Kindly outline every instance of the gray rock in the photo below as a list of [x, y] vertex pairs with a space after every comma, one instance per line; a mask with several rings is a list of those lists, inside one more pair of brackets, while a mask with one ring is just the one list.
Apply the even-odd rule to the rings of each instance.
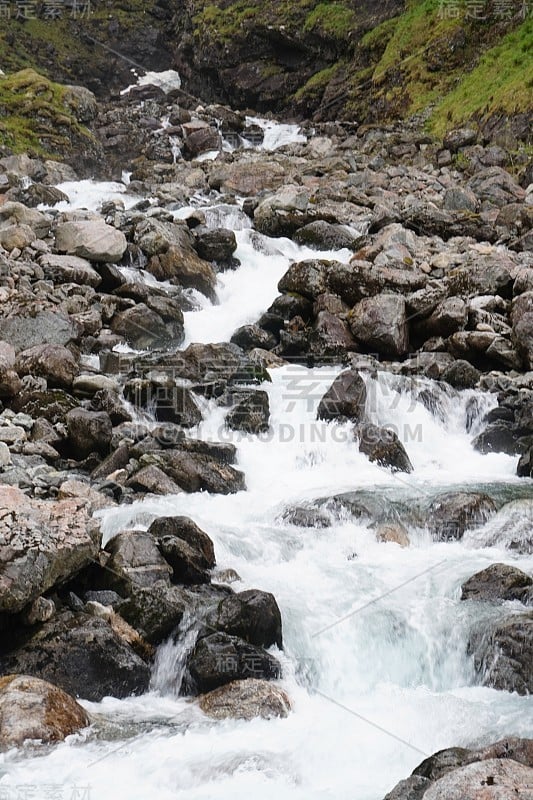
[[468, 652], [473, 655], [475, 667], [484, 685], [524, 695], [533, 693], [533, 611], [528, 613], [511, 615], [504, 619], [485, 622], [470, 635], [468, 646]]
[[160, 346], [179, 345], [183, 339], [184, 334], [183, 327], [183, 317], [179, 316], [173, 323], [166, 323], [160, 315], [143, 303], [138, 304], [122, 312], [117, 313], [113, 318], [111, 326], [114, 332], [123, 336], [130, 345], [138, 349], [145, 349]]
[[0, 318], [0, 337], [11, 343], [17, 352], [31, 348], [44, 342], [55, 345], [66, 345], [71, 342], [77, 342], [81, 334], [81, 326], [74, 319], [59, 311], [44, 310], [32, 316], [26, 316], [22, 313], [9, 317]]
[[533, 781], [533, 769], [511, 760], [495, 759], [468, 764], [445, 775], [428, 788], [423, 796], [425, 800], [486, 800], [514, 800], [518, 797], [522, 797], [526, 800], [530, 793], [527, 787]]
[[107, 224], [102, 220], [86, 220], [60, 223], [56, 229], [56, 247], [58, 251], [81, 257], [96, 262], [115, 262], [120, 261], [127, 247], [127, 242], [123, 233]]
[[526, 369], [533, 369], [533, 291], [527, 291], [515, 298], [513, 302], [511, 315], [512, 325], [512, 335], [513, 341], [517, 349], [523, 360]]
[[20, 376], [31, 375], [45, 378], [49, 388], [58, 388], [69, 389], [72, 385], [74, 379], [78, 372], [78, 364], [70, 350], [63, 346], [50, 344], [41, 344], [20, 352], [15, 363], [15, 369]]
[[443, 146], [453, 153], [457, 152], [459, 149], [476, 143], [477, 139], [477, 134], [475, 130], [467, 128], [460, 128], [458, 129], [453, 129], [446, 134], [443, 140]]
[[108, 415], [104, 412], [93, 412], [79, 407], [67, 412], [66, 419], [70, 449], [74, 458], [81, 460], [92, 452], [96, 452], [105, 455], [109, 451], [112, 435], [112, 424]]
[[405, 302], [403, 298], [396, 295], [387, 295], [383, 294], [378, 297], [371, 297], [361, 300], [351, 311], [349, 317], [350, 328], [356, 340], [370, 352], [376, 352], [384, 356], [395, 357], [404, 355], [408, 352], [409, 342]]
[[96, 525], [90, 523], [86, 500], [74, 498], [51, 502], [30, 499], [17, 487], [0, 486], [0, 508], [2, 522], [0, 528], [0, 612], [17, 613], [49, 589], [67, 580], [97, 557], [100, 544], [100, 534]]
[[98, 287], [102, 281], [100, 274], [93, 268], [88, 260], [71, 255], [45, 254], [39, 260], [39, 264], [43, 269], [45, 277], [57, 283], [75, 283], [88, 286]]
[[413, 467], [402, 443], [392, 430], [369, 423], [364, 423], [357, 426], [354, 432], [354, 436], [358, 442], [359, 451], [365, 454], [371, 462], [374, 462], [381, 466], [390, 468], [392, 472], [402, 472], [409, 473], [413, 471]]
[[345, 418], [355, 422], [362, 422], [365, 413], [366, 397], [366, 387], [364, 381], [356, 370], [346, 370], [339, 375], [321, 399], [317, 412], [317, 419], [328, 420], [341, 419]]
[[161, 553], [157, 542], [151, 534], [147, 532], [130, 530], [119, 533], [106, 545], [105, 550], [109, 554], [109, 558], [105, 563], [108, 586], [121, 594], [129, 594], [131, 587], [144, 588], [150, 587], [159, 582], [168, 585], [171, 571], [170, 567]]

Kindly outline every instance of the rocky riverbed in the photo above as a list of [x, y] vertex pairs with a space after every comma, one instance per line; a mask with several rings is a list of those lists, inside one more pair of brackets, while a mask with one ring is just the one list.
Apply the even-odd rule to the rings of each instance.
[[[179, 90], [147, 85], [107, 105], [87, 103], [101, 161], [97, 175], [108, 184], [80, 180], [74, 164], [10, 154], [0, 160], [0, 674], [0, 742], [8, 748], [28, 739], [54, 743], [78, 731], [107, 740], [100, 702], [106, 698], [186, 697], [191, 719], [291, 719], [307, 690], [330, 695], [312, 672], [329, 669], [299, 656], [298, 610], [257, 578], [265, 575], [246, 563], [273, 560], [290, 595], [291, 564], [308, 536], [320, 550], [329, 539], [340, 560], [324, 568], [338, 575], [386, 552], [423, 575], [426, 550], [430, 569], [451, 558], [445, 590], [463, 616], [454, 645], [462, 665], [453, 679], [406, 678], [406, 687], [428, 684], [432, 691], [469, 686], [508, 698], [514, 712], [501, 729], [490, 719], [475, 733], [466, 725], [449, 744], [468, 746], [438, 754], [390, 793], [389, 798], [533, 797], [533, 761], [525, 706], [533, 689], [533, 525], [533, 189], [531, 165], [465, 128], [449, 132], [442, 143], [430, 140], [415, 124], [380, 128], [334, 123], [286, 127], [220, 106], [203, 107]], [[301, 421], [339, 439], [338, 452], [300, 441], [299, 462], [273, 462], [277, 483], [254, 449], [263, 440], [271, 453], [282, 453], [283, 425], [295, 435]], [[269, 522], [245, 518], [259, 536], [240, 551], [234, 539], [248, 502], [269, 513]], [[379, 798], [413, 762], [402, 760], [388, 781], [364, 782], [358, 796]], [[396, 622], [386, 636], [409, 642], [408, 624]], [[303, 485], [293, 483], [293, 472], [322, 465]], [[14, 755], [13, 785], [35, 779], [20, 781], [25, 762]], [[303, 402], [306, 417], [295, 417], [294, 405]], [[271, 530], [283, 534], [274, 548]], [[382, 591], [396, 591], [388, 578]], [[332, 602], [340, 617], [348, 610]]]

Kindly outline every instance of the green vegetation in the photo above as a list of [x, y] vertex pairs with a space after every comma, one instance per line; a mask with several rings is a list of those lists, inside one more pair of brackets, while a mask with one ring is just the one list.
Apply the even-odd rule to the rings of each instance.
[[501, 43], [487, 51], [481, 58], [477, 66], [461, 80], [458, 86], [449, 93], [437, 107], [430, 121], [430, 129], [437, 135], [441, 135], [448, 129], [474, 117], [479, 119], [501, 111], [509, 114], [530, 110], [533, 93], [533, 20], [526, 20], [520, 27], [505, 36]]
[[307, 16], [304, 26], [304, 31], [319, 31], [328, 36], [338, 39], [348, 39], [356, 26], [357, 18], [355, 11], [343, 4], [336, 2], [321, 2]]
[[72, 138], [84, 138], [89, 142], [92, 138], [88, 131], [76, 121], [76, 101], [74, 95], [65, 87], [50, 81], [30, 68], [25, 70], [0, 78], [0, 145], [7, 147], [14, 153], [30, 153], [36, 155], [52, 155], [57, 151], [61, 152], [70, 145]]

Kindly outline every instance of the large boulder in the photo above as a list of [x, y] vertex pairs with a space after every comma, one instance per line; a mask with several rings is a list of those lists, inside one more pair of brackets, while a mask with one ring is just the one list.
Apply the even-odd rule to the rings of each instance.
[[360, 422], [364, 419], [366, 399], [366, 388], [364, 380], [356, 370], [346, 370], [337, 377], [320, 401], [317, 412], [317, 418], [323, 420], [348, 419], [354, 422]]
[[389, 357], [402, 357], [408, 352], [409, 341], [405, 301], [401, 296], [381, 294], [375, 297], [369, 297], [362, 300], [351, 310], [349, 317], [349, 326], [358, 343], [362, 345], [368, 350]]
[[468, 652], [473, 655], [475, 668], [484, 685], [524, 695], [533, 693], [533, 612], [514, 614], [503, 619], [495, 620], [489, 623], [485, 622], [473, 631], [468, 642]]
[[431, 502], [428, 511], [428, 526], [434, 538], [441, 541], [461, 539], [467, 529], [483, 525], [496, 512], [497, 508], [493, 500], [487, 495], [482, 492], [451, 492], [440, 495]]
[[70, 350], [63, 346], [50, 344], [41, 344], [20, 352], [15, 363], [15, 368], [20, 377], [28, 375], [43, 377], [47, 380], [47, 387], [69, 389], [72, 385], [73, 381], [78, 373], [78, 364]]
[[70, 448], [74, 458], [81, 460], [92, 452], [96, 452], [105, 455], [109, 451], [112, 435], [112, 425], [109, 415], [104, 412], [95, 412], [80, 408], [75, 408], [67, 413], [66, 418]]
[[68, 611], [57, 615], [43, 625], [20, 648], [0, 658], [0, 670], [2, 674], [20, 673], [35, 676], [53, 683], [72, 695], [97, 702], [109, 695], [121, 698], [147, 691], [150, 678], [150, 668], [128, 643], [121, 639], [106, 620], [83, 613], [75, 614]]
[[185, 386], [177, 385], [170, 379], [157, 382], [138, 378], [129, 381], [124, 388], [124, 396], [139, 410], [150, 411], [157, 421], [176, 424], [186, 428], [194, 427], [202, 421], [202, 413], [191, 391]]
[[[483, 748], [474, 750], [462, 747], [454, 747], [439, 751], [426, 759], [415, 769], [410, 777], [402, 781], [386, 796], [385, 800], [427, 800], [427, 798], [446, 800], [451, 797], [461, 800], [473, 798], [477, 800], [508, 800], [521, 796], [520, 789], [525, 777], [528, 782], [533, 764], [533, 739], [507, 738]], [[530, 772], [524, 773], [522, 767]]]
[[89, 718], [85, 710], [67, 693], [55, 686], [37, 678], [25, 675], [7, 675], [0, 679], [0, 747], [18, 747], [28, 740], [39, 740], [44, 743], [48, 743], [60, 741], [90, 724]]
[[215, 633], [199, 639], [187, 660], [187, 667], [192, 684], [189, 688], [198, 694], [208, 692], [218, 687], [236, 680], [241, 680], [251, 677], [268, 680], [279, 678], [281, 674], [281, 668], [278, 660], [261, 648], [250, 644], [238, 637], [222, 633]]
[[123, 233], [101, 220], [92, 220], [63, 222], [58, 225], [55, 232], [56, 239], [55, 244], [56, 248], [59, 252], [77, 256], [96, 262], [117, 262], [121, 260], [127, 247], [127, 242]]
[[402, 472], [409, 473], [413, 471], [413, 467], [402, 443], [395, 432], [389, 429], [369, 423], [365, 423], [357, 426], [354, 432], [354, 436], [358, 442], [359, 451], [365, 454], [371, 462], [374, 462], [381, 466], [390, 468], [392, 472]]
[[58, 283], [76, 283], [85, 286], [98, 287], [102, 281], [101, 275], [93, 268], [88, 260], [77, 256], [69, 255], [47, 254], [39, 258], [39, 263], [43, 270], [46, 278]]
[[208, 455], [177, 450], [166, 451], [162, 456], [162, 461], [165, 470], [174, 481], [183, 489], [188, 492], [204, 491], [222, 494], [229, 494], [244, 490], [245, 484], [244, 474], [239, 470]]
[[161, 554], [156, 541], [151, 534], [143, 531], [130, 530], [119, 533], [108, 542], [105, 549], [110, 558], [106, 561], [106, 572], [109, 576], [110, 586], [120, 592], [129, 593], [131, 585], [141, 588], [151, 587], [157, 582], [169, 583], [170, 567]]
[[199, 706], [206, 715], [216, 719], [239, 719], [250, 720], [256, 717], [267, 719], [275, 717], [286, 717], [291, 709], [289, 697], [280, 687], [266, 681], [251, 678], [241, 681], [235, 681], [212, 691], [202, 696], [199, 700]]
[[176, 583], [189, 584], [206, 583], [210, 581], [209, 570], [215, 566], [214, 546], [211, 540], [193, 521], [186, 517], [162, 517], [155, 520], [149, 528], [149, 534], [154, 537], [165, 560], [172, 569], [172, 581]]
[[278, 284], [278, 288], [280, 292], [291, 293], [296, 293], [312, 300], [327, 291], [328, 287], [328, 272], [330, 268], [331, 262], [320, 260], [308, 260], [293, 264], [281, 279]]
[[514, 600], [528, 601], [533, 598], [533, 578], [518, 568], [500, 563], [495, 563], [475, 574], [462, 584], [461, 600], [468, 600], [491, 601]]
[[183, 317], [181, 313], [176, 315], [172, 322], [165, 323], [161, 315], [143, 303], [138, 303], [137, 305], [118, 313], [113, 317], [111, 325], [113, 332], [124, 337], [127, 343], [138, 349], [144, 349], [161, 346], [179, 345], [184, 338]]
[[236, 594], [232, 594], [222, 600], [208, 615], [206, 619], [207, 627], [211, 630], [215, 630], [239, 637], [250, 643], [260, 647], [268, 647], [274, 644], [282, 648], [282, 627], [281, 614], [274, 596], [270, 593], [254, 589], [250, 589]]
[[15, 315], [0, 318], [0, 338], [12, 344], [16, 353], [44, 343], [52, 345], [65, 345], [79, 340], [82, 332], [82, 326], [70, 316], [61, 311], [55, 311], [47, 309], [31, 314], [25, 314], [19, 309]]
[[90, 522], [86, 498], [72, 498], [54, 501], [30, 500], [19, 488], [0, 485], [0, 612], [16, 613], [20, 611], [42, 594], [54, 586], [66, 581], [97, 557], [100, 544], [100, 534], [97, 526]]
[[16, 355], [14, 347], [9, 342], [0, 341], [0, 399], [3, 399], [15, 397], [22, 389], [22, 384], [18, 375], [14, 368]]

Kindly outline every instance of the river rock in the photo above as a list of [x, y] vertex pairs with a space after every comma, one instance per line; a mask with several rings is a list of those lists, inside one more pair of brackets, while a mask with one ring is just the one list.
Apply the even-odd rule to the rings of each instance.
[[402, 472], [409, 473], [413, 471], [413, 467], [402, 443], [394, 431], [368, 423], [357, 425], [354, 435], [358, 443], [359, 451], [365, 454], [371, 462], [374, 462], [381, 466], [390, 468], [392, 472]]
[[171, 568], [162, 556], [156, 540], [149, 532], [129, 530], [117, 534], [106, 544], [105, 551], [111, 556], [105, 563], [106, 574], [109, 575], [109, 586], [121, 594], [129, 594], [132, 585], [139, 588], [151, 587], [157, 582], [169, 583]]
[[322, 250], [339, 250], [344, 248], [355, 249], [361, 237], [344, 225], [330, 223], [324, 220], [316, 220], [298, 229], [292, 239], [301, 245], [306, 245], [315, 249]]
[[191, 391], [186, 387], [176, 384], [170, 379], [165, 379], [161, 382], [138, 379], [134, 379], [126, 384], [124, 388], [124, 396], [129, 401], [139, 410], [151, 410], [157, 422], [166, 422], [176, 424], [187, 429], [193, 427], [202, 422], [202, 413]]
[[356, 340], [370, 352], [376, 352], [381, 355], [391, 357], [401, 357], [407, 353], [409, 346], [405, 301], [401, 296], [383, 294], [378, 297], [371, 297], [361, 300], [351, 311], [349, 317], [350, 328]]
[[225, 597], [208, 616], [206, 622], [209, 629], [240, 637], [250, 643], [260, 647], [268, 647], [274, 644], [282, 648], [282, 624], [280, 611], [274, 596], [270, 593], [252, 589]]
[[160, 346], [179, 345], [183, 339], [184, 333], [182, 315], [178, 315], [172, 323], [166, 323], [160, 315], [151, 309], [144, 303], [139, 303], [133, 307], [118, 313], [113, 317], [111, 325], [113, 331], [124, 337], [129, 344], [137, 349], [146, 349]]
[[348, 419], [354, 422], [362, 422], [365, 413], [366, 397], [366, 387], [364, 381], [358, 372], [354, 370], [346, 370], [337, 377], [320, 401], [317, 412], [317, 418], [328, 421], [336, 419]]
[[86, 220], [84, 221], [73, 221], [60, 223], [57, 227], [55, 233], [56, 239], [55, 244], [58, 251], [83, 258], [96, 262], [117, 262], [121, 260], [127, 246], [127, 242], [123, 233], [107, 224], [102, 220]]
[[217, 459], [201, 454], [173, 450], [163, 453], [162, 460], [165, 469], [173, 480], [183, 489], [189, 492], [204, 491], [223, 494], [231, 494], [245, 489], [245, 478], [242, 472], [229, 465], [222, 463]]
[[34, 238], [42, 238], [47, 236], [50, 230], [51, 224], [51, 218], [46, 214], [33, 208], [29, 208], [23, 203], [9, 201], [0, 206], [0, 218], [4, 224], [22, 225], [30, 227], [34, 233]]
[[233, 254], [237, 248], [237, 244], [235, 233], [231, 230], [223, 228], [209, 229], [196, 232], [196, 239], [195, 244], [196, 250], [199, 256], [206, 261], [214, 262], [218, 265], [232, 265]]
[[497, 689], [525, 694], [533, 694], [533, 612], [510, 615], [506, 618], [483, 623], [471, 633], [468, 645], [468, 652], [473, 655], [475, 668], [483, 684]]
[[86, 500], [77, 497], [53, 502], [29, 499], [19, 488], [0, 486], [0, 509], [2, 522], [0, 529], [0, 612], [16, 613], [50, 588], [69, 579], [98, 556], [100, 534], [97, 526], [90, 522]]
[[135, 652], [132, 648], [115, 633], [108, 622], [103, 619], [82, 613], [77, 614], [68, 611], [60, 613], [43, 625], [24, 645], [13, 652], [0, 657], [0, 672], [5, 675], [14, 672], [35, 676], [52, 683], [74, 696], [98, 702], [107, 696], [123, 698], [133, 694], [140, 694], [147, 690], [150, 678], [150, 667]]
[[87, 713], [70, 695], [53, 685], [37, 678], [25, 675], [8, 675], [0, 679], [0, 747], [18, 747], [28, 740], [38, 740], [44, 743], [57, 742], [89, 725], [90, 721]]
[[261, 648], [250, 644], [238, 637], [222, 633], [215, 633], [200, 639], [187, 659], [187, 666], [192, 684], [197, 695], [208, 692], [218, 687], [236, 680], [241, 680], [252, 677], [257, 679], [272, 680], [281, 677], [281, 668], [278, 660]]
[[213, 543], [207, 534], [202, 531], [192, 520], [186, 517], [160, 517], [151, 524], [149, 532], [156, 540], [163, 556], [172, 569], [172, 581], [176, 583], [205, 583], [210, 581], [209, 571], [216, 565]]
[[461, 538], [467, 529], [482, 526], [497, 510], [495, 503], [487, 494], [475, 492], [450, 492], [436, 497], [429, 507], [428, 514], [428, 526], [434, 538], [440, 541], [447, 541]]
[[50, 279], [57, 283], [75, 283], [88, 286], [98, 287], [102, 281], [101, 275], [93, 268], [88, 260], [77, 256], [69, 255], [47, 254], [39, 258], [39, 263], [43, 270], [46, 278]]
[[71, 317], [60, 311], [44, 310], [32, 315], [27, 315], [19, 311], [15, 316], [0, 318], [0, 339], [10, 342], [17, 352], [28, 349], [34, 346], [43, 344], [64, 345], [78, 341], [82, 330], [81, 325]]
[[525, 198], [525, 192], [509, 173], [500, 167], [486, 167], [478, 171], [469, 181], [467, 186], [476, 196], [481, 202], [485, 201], [492, 205], [500, 208], [514, 202], [523, 202]]
[[275, 717], [286, 717], [291, 709], [289, 697], [280, 687], [266, 681], [250, 678], [246, 680], [233, 682], [210, 692], [199, 699], [199, 706], [206, 715], [216, 719], [239, 719], [250, 720], [256, 717], [267, 719]]
[[[244, 350], [250, 350], [254, 348], [261, 348], [268, 350], [276, 346], [277, 342], [276, 336], [268, 330], [255, 324], [247, 324], [238, 328], [233, 334], [230, 341], [236, 344]], [[263, 325], [267, 315], [265, 313], [260, 320]], [[281, 319], [277, 330], [281, 329]]]
[[508, 565], [499, 563], [491, 565], [472, 576], [462, 584], [461, 600], [493, 601], [508, 600], [519, 600], [523, 602], [533, 598], [533, 593], [531, 589], [533, 585], [533, 578], [518, 568]]
[[456, 389], [467, 389], [476, 387], [480, 379], [481, 375], [480, 371], [467, 361], [461, 359], [457, 359], [443, 370], [441, 379]]
[[512, 336], [516, 347], [523, 360], [526, 369], [533, 370], [533, 291], [527, 291], [515, 298], [513, 302], [511, 317], [512, 323]]
[[278, 291], [288, 293], [295, 293], [311, 300], [328, 291], [328, 272], [332, 262], [316, 260], [308, 260], [293, 264], [281, 279], [278, 284]]
[[268, 431], [270, 414], [269, 399], [268, 394], [264, 391], [254, 391], [246, 394], [231, 410], [226, 417], [226, 424], [228, 428], [234, 430], [252, 434], [259, 434]]
[[31, 375], [45, 378], [49, 388], [58, 388], [69, 389], [72, 385], [74, 379], [78, 372], [78, 364], [70, 350], [63, 346], [50, 344], [41, 344], [20, 352], [15, 363], [15, 368], [19, 376]]
[[92, 452], [96, 452], [104, 455], [109, 451], [112, 435], [112, 425], [109, 415], [104, 412], [95, 412], [80, 408], [75, 408], [67, 413], [66, 422], [68, 430], [69, 444], [73, 457], [80, 461]]

